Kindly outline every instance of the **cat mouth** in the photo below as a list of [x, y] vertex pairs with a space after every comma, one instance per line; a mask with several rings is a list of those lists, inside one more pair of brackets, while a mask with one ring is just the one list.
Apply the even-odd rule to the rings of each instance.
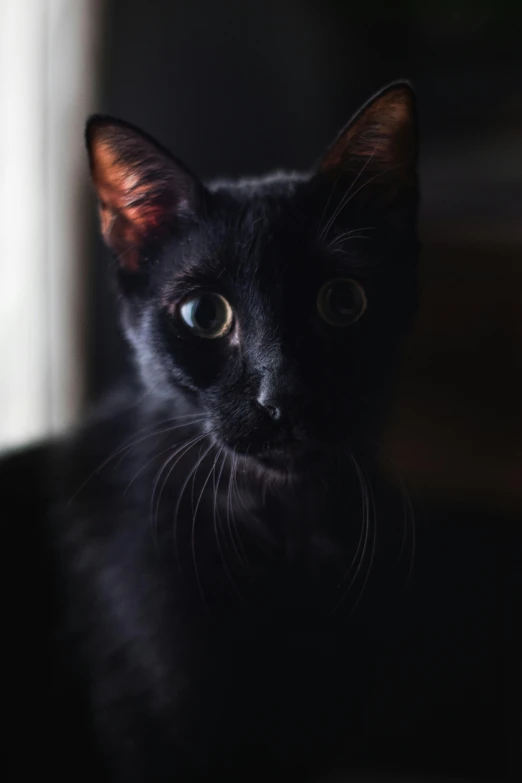
[[293, 427], [292, 431], [281, 432], [272, 437], [268, 437], [264, 439], [246, 436], [231, 443], [228, 439], [217, 439], [217, 445], [223, 446], [248, 462], [280, 473], [297, 473], [316, 464], [324, 453], [329, 450], [329, 444], [325, 441], [314, 438], [302, 428]]
[[299, 468], [307, 466], [317, 460], [322, 451], [322, 447], [319, 443], [311, 441], [296, 441], [292, 440], [285, 443], [268, 444], [254, 456], [257, 461], [268, 467], [284, 470], [298, 470]]

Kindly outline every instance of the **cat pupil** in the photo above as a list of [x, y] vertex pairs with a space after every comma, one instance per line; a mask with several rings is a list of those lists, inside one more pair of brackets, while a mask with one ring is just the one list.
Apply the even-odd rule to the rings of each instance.
[[209, 297], [199, 297], [194, 303], [192, 315], [194, 321], [202, 330], [211, 331], [219, 326], [218, 308], [216, 302]]
[[340, 287], [330, 290], [330, 308], [341, 315], [351, 315], [356, 306], [354, 299], [353, 291], [349, 290], [344, 287]]

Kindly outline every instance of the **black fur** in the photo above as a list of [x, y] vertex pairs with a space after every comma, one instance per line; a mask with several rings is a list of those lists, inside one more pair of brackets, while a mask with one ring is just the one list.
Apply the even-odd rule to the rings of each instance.
[[[434, 565], [426, 551], [438, 541], [417, 533], [417, 587], [411, 593], [412, 523], [401, 497], [380, 478], [375, 463], [376, 442], [392, 385], [399, 347], [415, 313], [417, 253], [414, 108], [410, 88], [400, 83], [376, 97], [348, 128], [364, 119], [359, 135], [344, 148], [343, 134], [312, 173], [204, 185], [153, 141], [124, 123], [93, 117], [87, 134], [105, 238], [118, 260], [123, 323], [140, 371], [135, 387], [114, 398], [68, 439], [11, 457], [2, 464], [2, 499], [19, 537], [15, 550], [29, 553], [23, 568], [21, 649], [14, 711], [25, 703], [25, 745], [50, 775], [113, 781], [215, 780], [317, 779], [337, 763], [411, 769], [424, 765], [466, 772], [467, 737], [454, 732], [455, 716], [436, 706], [403, 708], [403, 691], [390, 698], [391, 680], [406, 681], [429, 600], [436, 618], [452, 606], [451, 590], [439, 600], [433, 597]], [[234, 309], [234, 328], [216, 341], [195, 336], [180, 318], [180, 302], [201, 290], [222, 294]], [[334, 328], [322, 321], [316, 307], [318, 289], [331, 278], [357, 279], [367, 295], [367, 312], [350, 327]], [[432, 662], [428, 677], [446, 684], [456, 701], [457, 678]], [[401, 740], [381, 723], [393, 699]], [[111, 152], [110, 171], [100, 170], [98, 140]], [[416, 732], [407, 724], [423, 714], [429, 730]], [[267, 399], [282, 412], [277, 420], [267, 414]], [[117, 170], [123, 192], [114, 196], [112, 177]], [[17, 765], [22, 772], [35, 759], [22, 756]], [[405, 125], [396, 129], [391, 120], [403, 111]]]

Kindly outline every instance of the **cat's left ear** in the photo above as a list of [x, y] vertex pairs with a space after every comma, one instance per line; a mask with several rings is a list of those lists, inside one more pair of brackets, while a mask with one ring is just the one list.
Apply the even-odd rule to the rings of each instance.
[[416, 196], [417, 186], [417, 123], [415, 97], [412, 87], [406, 82], [396, 82], [383, 89], [367, 102], [343, 129], [320, 161], [315, 174], [317, 179], [333, 181], [342, 193], [350, 192], [350, 197], [381, 203], [386, 207]]
[[151, 138], [128, 123], [107, 116], [95, 115], [88, 120], [86, 128], [86, 140], [92, 177], [97, 193], [102, 234], [107, 245], [117, 257], [121, 269], [127, 272], [141, 271], [146, 256], [145, 249], [151, 242], [159, 240], [170, 229], [175, 229], [196, 218], [202, 199], [202, 186], [186, 167]]

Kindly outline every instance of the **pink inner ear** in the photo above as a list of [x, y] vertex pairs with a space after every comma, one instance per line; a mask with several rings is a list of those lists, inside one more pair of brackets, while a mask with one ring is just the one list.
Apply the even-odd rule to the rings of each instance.
[[139, 248], [146, 236], [160, 225], [165, 215], [165, 208], [155, 201], [156, 191], [153, 183], [142, 183], [138, 167], [120, 161], [108, 141], [100, 141], [93, 146], [93, 179], [98, 193], [101, 228], [106, 243], [121, 256], [121, 260], [124, 266], [136, 269], [139, 262]]
[[413, 163], [415, 146], [412, 98], [408, 90], [399, 89], [388, 92], [377, 98], [356, 117], [346, 130], [334, 143], [326, 155], [321, 166], [322, 171], [342, 168], [352, 170], [351, 160], [366, 158], [370, 168], [384, 165], [392, 167], [404, 166]]

